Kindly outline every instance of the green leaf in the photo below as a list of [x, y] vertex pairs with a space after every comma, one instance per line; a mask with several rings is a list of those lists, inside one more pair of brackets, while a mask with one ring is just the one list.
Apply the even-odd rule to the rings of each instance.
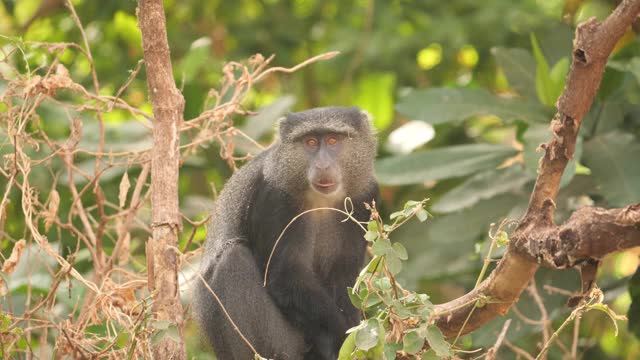
[[399, 243], [400, 242], [396, 242], [392, 245], [394, 253], [400, 260], [407, 260], [408, 258], [408, 254], [406, 249], [403, 244]]
[[442, 358], [436, 354], [436, 353], [433, 349], [429, 349], [422, 354], [421, 359], [422, 360], [441, 360]]
[[600, 190], [610, 206], [623, 206], [640, 200], [640, 156], [640, 143], [632, 134], [617, 132], [611, 132], [593, 138], [585, 144], [583, 162], [592, 170], [592, 175], [601, 186]]
[[548, 116], [545, 109], [535, 102], [524, 99], [499, 97], [483, 89], [459, 88], [431, 88], [424, 90], [417, 90], [400, 99], [396, 107], [398, 112], [412, 119], [421, 120], [431, 124], [438, 124], [456, 121], [461, 121], [474, 116], [494, 115], [507, 122], [511, 122], [515, 120], [521, 120], [531, 123], [548, 121]]
[[468, 144], [448, 147], [414, 153], [402, 156], [384, 158], [376, 162], [376, 174], [380, 184], [391, 185], [404, 185], [422, 183], [428, 181], [444, 179], [463, 176], [490, 169], [495, 169], [508, 158], [517, 154], [517, 150], [503, 145], [477, 144]]
[[419, 352], [424, 346], [425, 338], [420, 336], [417, 331], [413, 330], [415, 331], [410, 331], [404, 336], [403, 341], [403, 350], [409, 354], [415, 354]]
[[373, 281], [372, 284], [376, 290], [383, 291], [387, 291], [391, 290], [392, 286], [390, 280], [386, 277], [381, 277], [383, 278], [378, 278]]
[[[296, 97], [291, 95], [286, 95], [281, 97], [269, 104], [257, 110], [257, 114], [248, 117], [246, 121], [240, 128], [241, 131], [252, 139], [258, 140], [268, 134], [272, 133], [277, 120], [286, 114], [292, 108], [296, 101]], [[232, 137], [235, 145], [234, 150], [241, 154], [246, 154], [248, 153], [257, 154], [262, 151], [255, 143], [249, 140], [244, 136], [238, 134]]]
[[394, 111], [393, 106], [396, 77], [394, 73], [370, 73], [359, 80], [356, 86], [356, 94], [353, 102], [372, 115], [374, 124], [377, 129], [383, 130], [389, 127], [393, 119]]
[[441, 331], [438, 327], [433, 325], [429, 325], [426, 330], [425, 337], [431, 348], [435, 351], [438, 356], [443, 357], [448, 357], [453, 355], [451, 351], [451, 346], [445, 339]]
[[352, 304], [357, 308], [361, 308], [362, 306], [362, 302], [359, 296], [354, 292], [353, 288], [349, 287], [347, 289], [349, 298]]
[[398, 218], [404, 217], [404, 210], [400, 211], [397, 211], [390, 214], [390, 220], [396, 220], [394, 219]]
[[612, 60], [607, 63], [607, 66], [620, 71], [629, 72], [635, 77], [637, 82], [640, 84], [640, 57], [634, 57], [627, 61], [618, 61]]
[[503, 71], [508, 81], [510, 86], [520, 94], [530, 99], [537, 99], [535, 90], [536, 86], [535, 72], [536, 68], [536, 63], [534, 58], [528, 50], [517, 48], [502, 48], [498, 47], [491, 50], [498, 64]]
[[364, 236], [365, 240], [370, 241], [368, 242], [373, 242], [377, 239], [379, 235], [377, 231], [367, 231]]
[[389, 272], [390, 272], [394, 275], [396, 275], [401, 271], [402, 267], [402, 263], [398, 257], [394, 254], [387, 254], [385, 257], [385, 263]]
[[142, 47], [142, 39], [140, 30], [138, 26], [137, 18], [133, 15], [130, 14], [125, 11], [120, 10], [115, 13], [113, 24], [113, 28], [120, 38], [126, 41], [131, 48], [138, 49]]
[[377, 319], [370, 319], [366, 321], [366, 322], [364, 327], [358, 329], [355, 333], [355, 344], [358, 349], [367, 350], [371, 349], [378, 344], [379, 338], [379, 324]]
[[379, 256], [383, 256], [393, 251], [393, 249], [391, 243], [388, 239], [380, 238], [371, 246], [371, 249], [374, 254]]
[[131, 341], [131, 333], [125, 330], [123, 330], [119, 332], [114, 340], [114, 342], [120, 350], [126, 347]]
[[348, 360], [352, 359], [351, 355], [356, 348], [355, 340], [356, 336], [356, 332], [351, 332], [347, 337], [343, 343], [340, 349], [339, 353], [338, 360]]
[[555, 105], [555, 98], [553, 98], [554, 86], [550, 73], [549, 66], [539, 46], [535, 35], [531, 32], [530, 38], [533, 51], [536, 62], [536, 92], [541, 103], [547, 106], [551, 107]]
[[0, 312], [0, 333], [2, 332], [6, 332], [8, 329], [11, 323], [11, 319], [8, 314], [4, 313], [5, 312]]
[[429, 215], [429, 214], [425, 209], [421, 209], [416, 212], [416, 216], [420, 222], [423, 222], [427, 220]]
[[632, 301], [627, 314], [629, 319], [628, 324], [629, 330], [634, 334], [636, 338], [640, 338], [640, 267], [638, 267], [635, 273], [629, 281], [628, 290]]
[[552, 96], [555, 106], [555, 101], [559, 98], [565, 86], [566, 82], [566, 76], [569, 70], [569, 59], [566, 57], [562, 57], [553, 67], [550, 72], [550, 76], [553, 84], [552, 92]]
[[410, 317], [415, 315], [410, 309], [405, 306], [404, 306], [402, 302], [397, 300], [392, 301], [392, 306], [396, 315], [401, 319], [406, 319]]
[[514, 165], [505, 169], [499, 170], [490, 170], [476, 174], [466, 180], [458, 186], [446, 193], [433, 204], [432, 210], [437, 212], [448, 213], [458, 211], [476, 204], [480, 200], [487, 199], [500, 194], [512, 191], [518, 191], [528, 182], [535, 178], [531, 174], [524, 170], [521, 165]]
[[395, 360], [397, 351], [401, 350], [403, 345], [399, 343], [387, 343], [385, 344], [384, 353], [384, 359], [387, 360]]
[[360, 284], [364, 281], [364, 277], [369, 273], [373, 273], [377, 270], [378, 270], [379, 265], [383, 258], [381, 256], [375, 255], [370, 261], [367, 265], [366, 267], [365, 267], [361, 270], [359, 275], [354, 286], [354, 289], [358, 289]]
[[367, 267], [367, 271], [371, 273], [376, 272], [374, 271], [378, 270], [379, 265], [382, 260], [382, 257], [378, 256], [374, 256]]
[[498, 246], [504, 246], [508, 244], [509, 242], [509, 237], [507, 232], [500, 230], [502, 231], [499, 231], [495, 238], [496, 242]]
[[614, 95], [604, 100], [596, 100], [582, 122], [581, 128], [581, 132], [588, 135], [590, 137], [609, 132], [615, 130], [623, 125], [625, 117], [625, 100], [618, 96]]
[[193, 42], [184, 56], [178, 64], [178, 67], [174, 73], [184, 79], [185, 82], [191, 82], [195, 79], [207, 68], [211, 65], [211, 59], [209, 55], [211, 52], [211, 39], [207, 37], [201, 37]]

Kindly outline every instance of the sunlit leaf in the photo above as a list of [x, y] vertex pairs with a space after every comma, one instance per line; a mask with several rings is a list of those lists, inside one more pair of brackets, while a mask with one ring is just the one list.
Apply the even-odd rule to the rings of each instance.
[[567, 57], [563, 57], [553, 66], [550, 72], [550, 76], [553, 83], [552, 93], [551, 95], [555, 102], [562, 92], [564, 88], [566, 81], [566, 76], [569, 70], [569, 60]]
[[491, 50], [494, 55], [498, 64], [503, 71], [508, 81], [510, 86], [520, 94], [530, 99], [537, 99], [535, 88], [536, 87], [535, 72], [536, 66], [535, 59], [528, 50], [517, 48], [506, 48], [496, 47]]
[[379, 339], [379, 324], [377, 319], [369, 319], [364, 327], [359, 329], [355, 333], [355, 344], [357, 348], [364, 350], [368, 350], [374, 347], [378, 343]]
[[530, 37], [533, 53], [536, 60], [536, 92], [541, 103], [550, 107], [554, 105], [556, 100], [553, 96], [554, 90], [553, 81], [550, 74], [549, 66], [538, 44], [538, 42], [533, 32]]
[[394, 111], [393, 107], [396, 76], [394, 73], [370, 73], [358, 81], [354, 103], [361, 107], [372, 115], [374, 124], [377, 129], [383, 130], [391, 125]]
[[533, 179], [532, 175], [523, 169], [522, 165], [514, 165], [505, 169], [499, 170], [490, 170], [479, 173], [469, 178], [437, 200], [431, 208], [433, 211], [445, 213], [457, 211], [471, 206], [483, 199], [488, 199], [499, 194], [507, 192], [520, 190], [522, 186]]
[[355, 337], [356, 339], [356, 334], [355, 332], [351, 332], [347, 337], [343, 343], [340, 349], [339, 353], [338, 360], [348, 360], [352, 359], [351, 354], [355, 349], [356, 348]]
[[548, 117], [545, 109], [535, 102], [516, 98], [505, 98], [497, 96], [483, 89], [459, 88], [430, 88], [425, 90], [417, 90], [400, 99], [396, 107], [398, 112], [415, 120], [421, 120], [431, 124], [437, 124], [464, 120], [474, 116], [494, 115], [508, 122], [516, 120], [522, 120], [528, 122], [548, 122]]
[[454, 146], [413, 153], [408, 155], [385, 158], [376, 162], [376, 173], [380, 183], [388, 185], [402, 185], [422, 183], [427, 181], [458, 177], [475, 173], [482, 170], [495, 169], [506, 159], [516, 154], [517, 150], [507, 146], [483, 144], [473, 144]]

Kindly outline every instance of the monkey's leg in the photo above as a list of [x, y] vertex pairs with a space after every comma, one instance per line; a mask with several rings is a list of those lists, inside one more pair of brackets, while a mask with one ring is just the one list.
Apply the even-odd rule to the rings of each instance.
[[[304, 334], [314, 345], [313, 351], [321, 354], [323, 359], [336, 359], [339, 349], [346, 335], [346, 331], [349, 327], [345, 316], [312, 272], [305, 266], [294, 262], [288, 264], [288, 270], [280, 264], [274, 267], [268, 282], [269, 293], [289, 319], [293, 319], [298, 327], [304, 330]], [[284, 257], [288, 256], [284, 251]]]
[[[262, 279], [250, 250], [242, 244], [236, 243], [224, 250], [218, 259], [209, 261], [204, 268], [203, 276], [212, 290], [217, 294], [231, 317], [242, 333], [262, 357], [280, 359], [302, 359], [308, 347], [304, 341], [302, 333], [287, 321], [262, 285]], [[244, 360], [253, 358], [253, 353], [234, 328], [211, 293], [198, 277], [199, 284], [195, 290], [195, 308], [202, 328], [213, 345], [218, 359], [225, 360], [229, 359]]]

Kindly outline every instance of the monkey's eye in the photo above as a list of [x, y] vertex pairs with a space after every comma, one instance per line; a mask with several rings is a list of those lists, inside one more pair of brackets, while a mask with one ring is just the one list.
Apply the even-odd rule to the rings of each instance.
[[315, 138], [312, 137], [305, 139], [305, 145], [309, 147], [316, 147], [318, 144], [318, 140]]
[[325, 141], [327, 145], [333, 145], [337, 144], [338, 140], [336, 136], [328, 136]]

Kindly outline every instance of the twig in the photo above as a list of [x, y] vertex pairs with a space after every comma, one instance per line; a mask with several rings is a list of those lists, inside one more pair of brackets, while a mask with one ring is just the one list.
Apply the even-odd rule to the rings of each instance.
[[243, 341], [251, 350], [254, 354], [260, 356], [256, 350], [247, 338], [243, 334], [228, 312], [222, 302], [214, 291], [213, 291], [209, 285], [199, 272], [197, 272], [197, 276], [215, 299], [218, 304], [221, 308], [224, 314], [227, 319], [232, 325], [235, 332], [240, 336]]
[[[296, 220], [305, 215], [312, 212], [325, 210], [330, 211], [334, 211], [346, 215], [348, 220], [349, 219], [353, 221], [366, 233], [367, 230], [356, 219], [352, 217], [352, 213], [347, 212], [339, 209], [327, 207], [320, 207], [307, 210], [295, 216], [285, 227], [282, 231], [279, 236], [276, 240], [274, 244], [266, 265], [264, 277], [263, 286], [266, 287], [270, 264], [273, 256], [278, 245], [283, 236], [288, 229]], [[348, 198], [345, 198], [345, 204]]]
[[265, 71], [255, 78], [255, 82], [259, 81], [267, 75], [275, 72], [292, 73], [314, 62], [332, 59], [340, 53], [339, 51], [333, 51], [329, 52], [315, 56], [295, 66], [290, 68], [280, 67], [272, 67]]
[[509, 328], [511, 323], [511, 319], [507, 319], [509, 320], [506, 320], [500, 333], [493, 347], [487, 351], [487, 353], [485, 359], [490, 360], [491, 360], [495, 359], [498, 351], [502, 343], [505, 338], [507, 331]]
[[505, 338], [504, 342], [507, 347], [514, 352], [528, 360], [535, 360], [535, 358], [527, 352], [524, 350], [516, 346], [510, 342], [506, 339]]

